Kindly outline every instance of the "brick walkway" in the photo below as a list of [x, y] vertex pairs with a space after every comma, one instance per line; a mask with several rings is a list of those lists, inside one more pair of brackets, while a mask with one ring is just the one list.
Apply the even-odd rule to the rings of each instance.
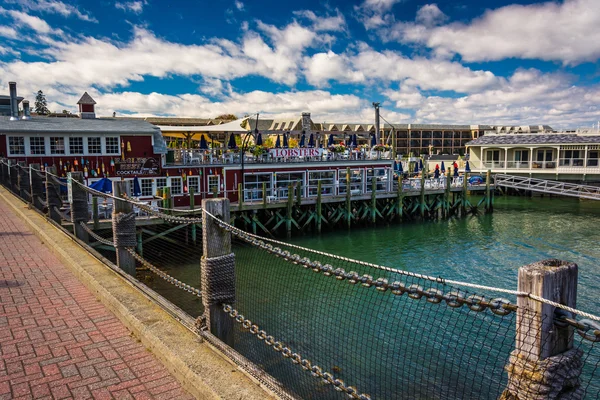
[[0, 399], [61, 399], [65, 398], [126, 399], [191, 399], [160, 362], [138, 342], [111, 312], [99, 302], [89, 290], [30, 232], [22, 221], [0, 199]]

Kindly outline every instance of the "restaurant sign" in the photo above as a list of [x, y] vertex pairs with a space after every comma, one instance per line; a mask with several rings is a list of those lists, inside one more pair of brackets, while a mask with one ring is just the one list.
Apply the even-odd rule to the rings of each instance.
[[270, 149], [269, 153], [270, 153], [272, 157], [276, 157], [278, 158], [285, 157], [283, 158], [290, 157], [320, 157], [323, 153], [323, 149], [317, 148], [300, 148], [284, 149], [276, 148], [274, 149]]
[[160, 175], [160, 166], [156, 159], [152, 158], [139, 158], [135, 159], [117, 160], [115, 163], [115, 171], [116, 175], [123, 176], [133, 176], [156, 175]]

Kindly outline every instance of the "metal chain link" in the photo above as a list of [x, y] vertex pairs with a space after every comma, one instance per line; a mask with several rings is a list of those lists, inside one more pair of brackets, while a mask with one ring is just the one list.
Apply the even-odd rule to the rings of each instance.
[[423, 289], [421, 285], [413, 284], [407, 287], [404, 282], [396, 281], [389, 283], [387, 279], [381, 277], [376, 279], [367, 274], [361, 275], [354, 271], [347, 272], [342, 268], [335, 268], [329, 264], [324, 265], [318, 261], [313, 261], [306, 257], [290, 253], [263, 241], [254, 238], [243, 232], [230, 229], [228, 225], [216, 223], [223, 228], [243, 240], [268, 252], [295, 264], [299, 264], [318, 273], [322, 272], [324, 276], [333, 277], [340, 281], [345, 280], [354, 285], [359, 284], [363, 287], [368, 288], [374, 287], [378, 292], [385, 292], [390, 290], [392, 294], [400, 296], [407, 292], [409, 298], [417, 300], [424, 298], [430, 303], [438, 304], [444, 301], [449, 307], [459, 308], [466, 304], [470, 310], [476, 312], [481, 312], [488, 309], [496, 315], [505, 316], [516, 310], [518, 306], [503, 298], [494, 298], [488, 301], [483, 296], [475, 295], [464, 296], [461, 290], [453, 290], [447, 293], [435, 288]]
[[57, 176], [48, 172], [45, 173], [49, 176], [50, 176], [53, 181], [62, 186], [68, 186], [67, 182], [64, 182]]
[[166, 222], [170, 222], [180, 224], [197, 224], [202, 223], [202, 218], [191, 218], [182, 216], [178, 216], [167, 214], [159, 211], [153, 210], [149, 205], [135, 204], [141, 209], [148, 213], [158, 217], [166, 221]]
[[330, 372], [324, 372], [322, 368], [315, 364], [312, 364], [308, 359], [302, 358], [300, 354], [292, 352], [292, 350], [279, 341], [276, 341], [274, 337], [269, 335], [263, 330], [242, 315], [230, 305], [223, 305], [223, 311], [227, 314], [257, 338], [262, 341], [276, 352], [281, 353], [282, 356], [291, 360], [291, 362], [302, 367], [305, 371], [310, 372], [313, 377], [318, 378], [325, 384], [331, 384], [336, 391], [345, 392], [351, 399], [368, 400], [372, 400], [369, 395], [359, 393], [356, 387], [346, 385], [344, 381], [334, 377]]
[[178, 280], [175, 278], [162, 271], [135, 252], [135, 250], [131, 248], [127, 248], [128, 252], [139, 262], [164, 280], [174, 285], [174, 286], [184, 290], [200, 298], [202, 294], [201, 290], [198, 289]]
[[59, 214], [59, 215], [63, 220], [68, 221], [70, 222], [71, 220], [68, 216], [61, 211], [59, 207], [55, 206], [54, 207], [54, 211]]
[[80, 226], [82, 226], [87, 233], [91, 236], [97, 241], [103, 244], [114, 247], [114, 242], [105, 238], [102, 237], [97, 234], [91, 229], [89, 228], [85, 222], [81, 221], [80, 222]]
[[559, 326], [572, 326], [578, 334], [584, 339], [594, 342], [600, 342], [600, 324], [589, 319], [576, 320], [573, 313], [558, 309], [555, 312], [554, 322]]

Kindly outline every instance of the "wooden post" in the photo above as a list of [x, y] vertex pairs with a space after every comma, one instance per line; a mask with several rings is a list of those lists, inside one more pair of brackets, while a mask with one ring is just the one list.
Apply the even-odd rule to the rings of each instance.
[[447, 173], [446, 184], [444, 195], [444, 217], [447, 218], [450, 216], [450, 208], [451, 210], [450, 203], [451, 183], [452, 179], [451, 172], [450, 168], [449, 168]]
[[302, 188], [301, 181], [299, 180], [297, 180], [295, 188], [296, 192], [296, 202], [297, 206], [300, 206], [302, 203]]
[[[192, 211], [195, 207], [195, 191], [193, 187], [189, 187], [190, 204], [190, 208]], [[190, 229], [193, 243], [196, 244], [197, 240], [197, 229], [196, 224], [191, 224]]]
[[18, 172], [17, 179], [18, 193], [20, 197], [24, 200], [30, 200], [30, 182], [29, 173], [25, 166], [24, 162], [19, 162], [17, 170]]
[[83, 182], [83, 172], [72, 172], [67, 175], [71, 181], [67, 189], [71, 191], [69, 196], [72, 201], [70, 205], [71, 213], [71, 221], [73, 225], [75, 237], [76, 237], [86, 243], [89, 243], [89, 235], [85, 228], [81, 226], [81, 222], [85, 223], [89, 222], [88, 200], [88, 194], [81, 186], [73, 181]]
[[170, 187], [166, 187], [164, 188], [163, 189], [163, 199], [164, 206], [167, 210], [164, 211], [168, 214], [172, 214], [172, 200]]
[[317, 229], [318, 233], [321, 233], [322, 225], [322, 196], [321, 194], [322, 186], [321, 180], [318, 180], [317, 185], [317, 196], [316, 211], [317, 215], [316, 219]]
[[[583, 391], [578, 380], [583, 364], [581, 360], [582, 350], [573, 347], [573, 328], [569, 326], [558, 326], [554, 321], [556, 308], [525, 296], [519, 296], [517, 300], [516, 337], [515, 349], [511, 354], [509, 364], [506, 368], [508, 375], [508, 385], [500, 399], [581, 399]], [[554, 259], [550, 259], [520, 267], [518, 275], [518, 290], [538, 296], [551, 301], [575, 308], [576, 304], [578, 269], [576, 264]]]
[[351, 200], [351, 187], [350, 168], [346, 168], [346, 215], [347, 227], [350, 228], [351, 226], [352, 215]]
[[490, 188], [491, 180], [491, 170], [487, 170], [486, 177], [486, 192], [485, 211], [489, 213], [493, 211], [493, 208], [491, 198], [491, 186]]
[[398, 178], [398, 182], [397, 203], [397, 212], [396, 212], [399, 223], [402, 219], [403, 215], [403, 203], [404, 199], [403, 188], [402, 178], [401, 174]]
[[292, 213], [293, 209], [294, 193], [294, 186], [290, 185], [288, 185], [288, 197], [286, 215], [286, 232], [287, 238], [291, 238], [292, 222]]
[[256, 235], [257, 233], [257, 210], [255, 209], [254, 208], [251, 212], [251, 221], [252, 233]]
[[238, 201], [239, 211], [243, 211], [244, 194], [243, 190], [242, 185], [241, 183], [238, 183]]
[[419, 206], [420, 210], [420, 214], [421, 218], [424, 218], [425, 214], [425, 171], [421, 171], [421, 181], [420, 198], [420, 202]]
[[[132, 246], [121, 246], [115, 237], [117, 264], [118, 266], [127, 273], [133, 276], [136, 276], [136, 264], [135, 259], [132, 254], [130, 254], [128, 250], [136, 247], [137, 243], [135, 228], [129, 233], [132, 237], [124, 237], [120, 239], [127, 241]], [[129, 202], [121, 200], [114, 200], [113, 213], [113, 230], [114, 234], [125, 233], [123, 232], [115, 232], [115, 219], [119, 214], [123, 215], [133, 213], [133, 205]], [[122, 198], [129, 193], [128, 186], [130, 182], [124, 181], [113, 181], [113, 195], [116, 197]]]
[[266, 208], [267, 206], [267, 197], [266, 182], [263, 182], [262, 187], [262, 192], [263, 208]]
[[[60, 184], [54, 180], [52, 176], [47, 175], [46, 182], [46, 202], [48, 209], [48, 217], [60, 225], [62, 219], [59, 212], [55, 208], [55, 207], [60, 209], [62, 205], [62, 200], [60, 194]], [[56, 167], [54, 166], [45, 168], [48, 173], [56, 175]]]
[[[208, 260], [232, 255], [231, 248], [231, 233], [220, 227], [214, 219], [206, 213], [203, 213], [203, 252], [202, 261], [201, 284], [203, 295], [202, 299], [205, 309], [206, 322], [211, 333], [232, 348], [234, 344], [234, 320], [222, 310], [223, 304], [235, 305], [235, 273], [230, 271], [226, 274], [213, 266], [208, 268]], [[230, 204], [228, 198], [203, 199], [202, 208], [212, 215], [226, 222], [230, 221]], [[211, 299], [206, 294], [213, 294], [218, 295], [224, 292], [228, 294], [219, 296], [219, 300]], [[218, 282], [218, 287], [211, 286]]]
[[468, 173], [465, 171], [464, 175], [462, 193], [461, 206], [462, 216], [465, 216], [467, 211], [466, 208], [467, 197], [468, 177]]
[[374, 225], [376, 222], [376, 213], [377, 201], [376, 203], [377, 196], [376, 192], [377, 186], [377, 180], [375, 176], [373, 176], [371, 182], [371, 221]]
[[43, 210], [43, 205], [40, 200], [44, 194], [44, 187], [43, 180], [38, 171], [40, 170], [40, 164], [30, 164], [29, 175], [30, 184], [31, 192], [31, 204], [39, 210]]

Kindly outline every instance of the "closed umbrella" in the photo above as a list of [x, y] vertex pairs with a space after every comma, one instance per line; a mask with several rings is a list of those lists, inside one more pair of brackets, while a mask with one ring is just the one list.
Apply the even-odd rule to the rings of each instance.
[[420, 163], [416, 162], [415, 163], [414, 173], [418, 173], [419, 171], [419, 164]]
[[256, 145], [258, 146], [262, 146], [263, 144], [262, 136], [261, 133], [257, 133], [256, 140]]
[[280, 135], [277, 135], [276, 143], [275, 144], [275, 148], [281, 148], [281, 142]]
[[398, 170], [398, 165], [396, 161], [394, 161], [393, 166], [393, 170], [396, 171]]
[[458, 177], [459, 176], [459, 172], [457, 167], [455, 167], [454, 170], [453, 175], [454, 177]]
[[441, 172], [445, 174], [446, 170], [445, 166], [444, 161], [442, 161], [441, 166]]
[[403, 173], [403, 166], [401, 160], [398, 164], [398, 171], [399, 173]]
[[465, 172], [471, 172], [470, 165], [469, 166], [469, 161], [466, 161], [465, 168]]
[[311, 133], [309, 138], [308, 145], [309, 148], [314, 148], [315, 146], [314, 135]]
[[133, 195], [134, 197], [138, 197], [142, 195], [141, 190], [139, 179], [136, 177], [134, 177], [133, 182]]
[[330, 134], [328, 138], [327, 146], [329, 147], [334, 145], [334, 135]]
[[300, 140], [299, 145], [300, 149], [301, 148], [305, 147], [305, 140], [306, 138], [304, 133], [303, 133]]
[[228, 146], [229, 149], [237, 149], [237, 145], [236, 143], [234, 134], [231, 134], [229, 139]]
[[372, 147], [376, 146], [377, 142], [376, 137], [376, 135], [372, 133], [371, 136], [371, 147]]
[[208, 145], [205, 136], [206, 135], [202, 135], [200, 142], [199, 148], [203, 150], [208, 150]]
[[352, 147], [356, 148], [358, 147], [357, 142], [357, 134], [354, 134], [352, 138]]
[[89, 186], [90, 188], [103, 193], [112, 193], [112, 183], [111, 179], [103, 178], [93, 183]]
[[421, 158], [419, 161], [419, 169], [422, 171], [424, 168], [423, 161]]
[[283, 136], [283, 148], [289, 148], [289, 146], [288, 135], [284, 133]]

